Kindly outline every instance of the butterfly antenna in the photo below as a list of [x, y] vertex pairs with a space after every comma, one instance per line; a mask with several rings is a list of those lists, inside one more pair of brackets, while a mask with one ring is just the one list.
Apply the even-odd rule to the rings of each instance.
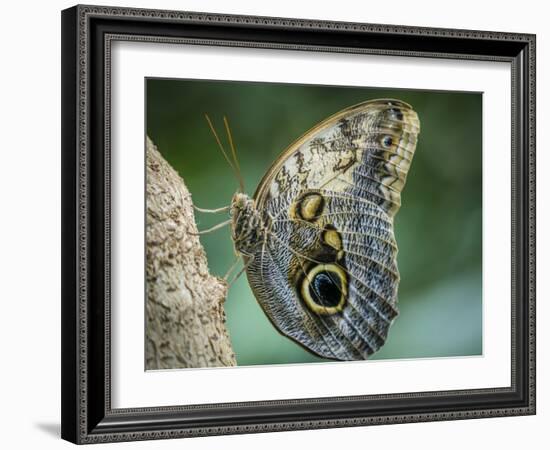
[[228, 137], [233, 158], [235, 165], [240, 186], [240, 191], [244, 193], [244, 182], [241, 171], [237, 156], [235, 147], [227, 118], [224, 115], [224, 123]]
[[241, 180], [240, 175], [236, 168], [231, 161], [228, 155], [222, 145], [220, 140], [208, 115], [206, 114], [205, 113], [205, 117], [211, 130], [220, 149], [226, 160], [232, 169], [234, 173], [239, 181], [240, 185], [241, 184]]

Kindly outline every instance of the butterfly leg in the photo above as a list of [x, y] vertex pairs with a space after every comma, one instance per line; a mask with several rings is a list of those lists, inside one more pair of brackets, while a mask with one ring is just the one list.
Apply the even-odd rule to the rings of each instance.
[[188, 234], [193, 235], [195, 236], [209, 233], [217, 230], [222, 228], [231, 223], [232, 219], [228, 219], [230, 220], [225, 221], [210, 228], [200, 231], [196, 233], [192, 232], [188, 232]]
[[232, 264], [226, 273], [223, 278], [226, 282], [227, 281], [230, 275], [238, 264], [240, 262], [241, 258], [240, 256], [237, 256]]
[[[236, 282], [238, 278], [242, 275], [250, 264], [254, 259], [254, 255], [250, 255], [250, 258], [239, 272], [234, 276], [230, 282], [228, 282], [228, 286], [230, 287], [232, 286], [234, 282]], [[229, 275], [229, 274], [230, 273], [226, 274]]]
[[204, 213], [217, 213], [226, 212], [230, 210], [230, 205], [224, 207], [213, 209], [206, 209], [200, 208], [194, 205], [193, 206], [193, 207], [196, 211]]

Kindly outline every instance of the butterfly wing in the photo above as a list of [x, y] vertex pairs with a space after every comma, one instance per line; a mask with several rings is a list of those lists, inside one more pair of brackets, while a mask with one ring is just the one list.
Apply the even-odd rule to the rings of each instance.
[[364, 359], [379, 349], [385, 342], [390, 324], [397, 314], [397, 292], [399, 277], [396, 259], [397, 251], [393, 228], [393, 218], [401, 203], [400, 196], [414, 152], [419, 128], [418, 117], [409, 105], [395, 100], [377, 100], [356, 105], [329, 118], [311, 130], [287, 149], [268, 172], [260, 184], [254, 198], [266, 230], [263, 240], [247, 263], [247, 275], [251, 286], [261, 306], [279, 331], [320, 356], [343, 360]]
[[400, 193], [403, 188], [416, 146], [420, 126], [417, 114], [408, 104], [397, 100], [375, 100], [358, 104], [339, 112], [320, 123], [306, 133], [284, 151], [262, 179], [254, 196], [259, 210], [265, 202], [289, 191], [296, 193], [305, 188], [323, 188], [341, 192], [352, 192], [362, 198], [366, 197], [380, 204], [392, 218], [400, 207]]

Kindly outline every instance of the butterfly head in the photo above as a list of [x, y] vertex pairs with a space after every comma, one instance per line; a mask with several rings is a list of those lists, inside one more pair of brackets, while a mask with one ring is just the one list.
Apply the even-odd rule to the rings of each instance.
[[259, 213], [256, 208], [255, 201], [246, 194], [240, 192], [236, 192], [233, 197], [231, 203], [230, 215], [232, 220], [231, 225], [232, 236], [236, 252], [246, 256], [252, 254], [257, 245], [262, 242], [262, 236], [264, 232], [263, 222]]

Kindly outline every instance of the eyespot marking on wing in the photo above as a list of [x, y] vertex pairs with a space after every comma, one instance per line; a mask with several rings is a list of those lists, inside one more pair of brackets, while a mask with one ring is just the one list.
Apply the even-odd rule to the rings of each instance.
[[318, 192], [310, 191], [302, 194], [294, 201], [290, 208], [290, 218], [304, 220], [308, 222], [314, 222], [322, 215], [325, 202], [323, 196]]
[[330, 225], [326, 225], [322, 233], [321, 238], [324, 244], [326, 244], [337, 252], [336, 259], [339, 260], [343, 258], [344, 254], [343, 247], [343, 243], [341, 235], [334, 226]]
[[342, 268], [334, 264], [319, 264], [314, 266], [305, 273], [302, 279], [300, 287], [300, 297], [311, 311], [321, 315], [331, 315], [342, 311], [346, 303], [348, 290], [347, 283], [347, 274]]

